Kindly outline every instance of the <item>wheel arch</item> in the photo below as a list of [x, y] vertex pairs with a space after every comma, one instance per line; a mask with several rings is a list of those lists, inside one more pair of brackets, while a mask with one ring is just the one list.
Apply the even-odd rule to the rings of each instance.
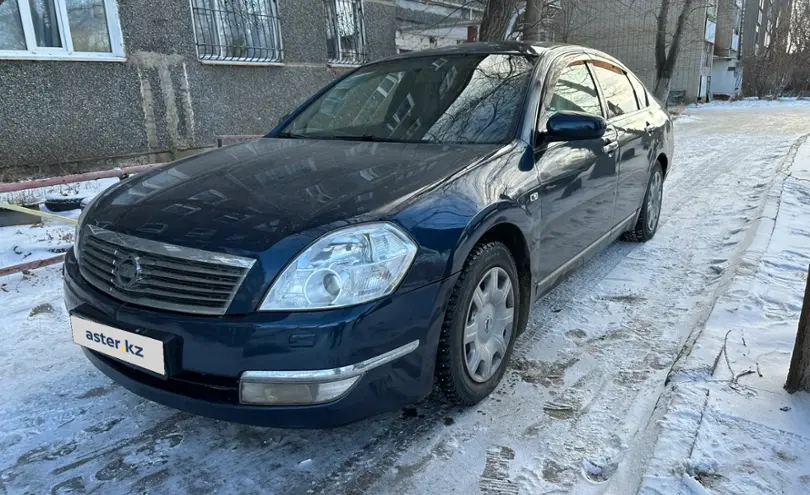
[[520, 312], [518, 329], [523, 330], [526, 325], [532, 300], [532, 269], [534, 264], [532, 258], [533, 249], [528, 240], [530, 231], [531, 219], [526, 211], [515, 204], [506, 204], [502, 203], [477, 216], [465, 230], [450, 262], [452, 274], [462, 270], [474, 247], [482, 243], [497, 241], [503, 243], [509, 250], [515, 262], [519, 279], [520, 297]]
[[656, 159], [661, 165], [663, 170], [664, 178], [668, 177], [667, 176], [668, 168], [669, 164], [669, 160], [667, 156], [664, 152], [660, 152]]

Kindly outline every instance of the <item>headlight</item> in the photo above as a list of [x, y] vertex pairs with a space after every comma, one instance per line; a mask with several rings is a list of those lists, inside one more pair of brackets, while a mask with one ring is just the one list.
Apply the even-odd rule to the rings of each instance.
[[320, 238], [293, 261], [275, 281], [259, 310], [305, 310], [343, 307], [364, 303], [387, 295], [393, 292], [405, 275], [415, 256], [417, 248], [413, 241], [397, 227], [388, 223], [372, 223], [338, 230]]

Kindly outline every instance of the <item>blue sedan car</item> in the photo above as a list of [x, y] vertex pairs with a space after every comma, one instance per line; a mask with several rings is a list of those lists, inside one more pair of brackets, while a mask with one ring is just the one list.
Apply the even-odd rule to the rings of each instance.
[[667, 113], [625, 66], [603, 53], [571, 45], [535, 45], [515, 43], [477, 44], [400, 55], [358, 68], [328, 86], [286, 117], [266, 137], [197, 155], [130, 178], [105, 191], [83, 210], [73, 250], [64, 261], [65, 294], [74, 340], [98, 369], [136, 394], [171, 407], [229, 421], [285, 427], [333, 427], [419, 401], [437, 387], [451, 404], [475, 405], [495, 389], [506, 371], [518, 335], [525, 329], [531, 304], [618, 236], [639, 242], [652, 238], [658, 226], [663, 187], [673, 150], [672, 123]]

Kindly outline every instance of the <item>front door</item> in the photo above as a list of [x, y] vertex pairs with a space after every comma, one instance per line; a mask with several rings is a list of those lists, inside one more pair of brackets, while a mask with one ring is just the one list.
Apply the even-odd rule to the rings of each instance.
[[601, 88], [608, 111], [608, 121], [616, 130], [619, 147], [618, 154], [618, 171], [619, 177], [614, 220], [613, 224], [617, 224], [635, 213], [641, 205], [646, 190], [651, 160], [649, 155], [651, 140], [647, 129], [650, 125], [646, 104], [646, 94], [643, 99], [644, 105], [640, 104], [630, 78], [622, 69], [606, 62], [595, 60], [593, 64], [594, 73]]
[[[545, 143], [540, 139], [534, 153], [535, 165], [540, 181], [541, 220], [540, 243], [543, 252], [539, 274], [541, 280], [547, 277], [601, 237], [613, 226], [612, 222], [617, 184], [617, 171], [616, 130], [610, 127], [603, 138], [577, 141]], [[553, 83], [553, 93], [545, 112], [540, 112], [539, 129], [544, 129], [547, 118], [559, 111], [569, 110], [604, 116], [595, 82], [587, 64], [581, 60], [563, 69], [557, 81]]]

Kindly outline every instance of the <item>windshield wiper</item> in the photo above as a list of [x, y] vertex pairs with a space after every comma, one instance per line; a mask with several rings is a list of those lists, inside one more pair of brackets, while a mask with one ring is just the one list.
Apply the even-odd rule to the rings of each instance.
[[297, 133], [286, 131], [285, 132], [281, 132], [277, 133], [274, 137], [288, 138], [297, 139], [303, 139], [310, 138], [310, 136], [308, 136]]
[[398, 142], [396, 143], [421, 142], [419, 141], [410, 141], [387, 138], [382, 137], [369, 134], [358, 135], [342, 134], [322, 134], [307, 135], [286, 131], [288, 132], [280, 132], [275, 135], [275, 137], [299, 139], [330, 140], [343, 140], [352, 141], [375, 142]]
[[335, 135], [331, 138], [342, 140], [360, 141], [369, 142], [392, 142], [396, 143], [419, 142], [417, 141], [410, 141], [388, 138], [367, 134], [361, 135]]

